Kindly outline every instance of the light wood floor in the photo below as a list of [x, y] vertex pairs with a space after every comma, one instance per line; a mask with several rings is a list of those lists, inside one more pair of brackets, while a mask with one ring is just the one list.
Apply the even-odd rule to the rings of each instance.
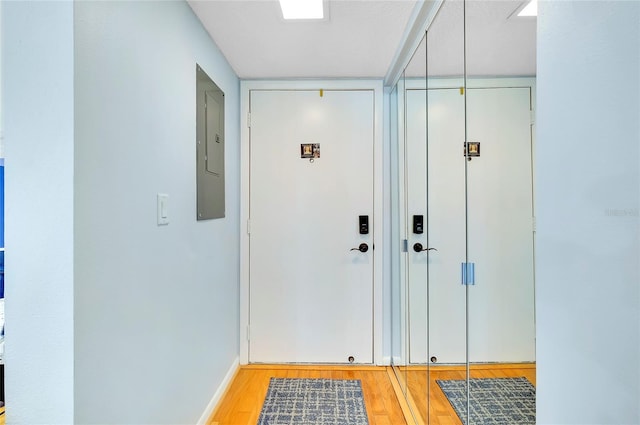
[[267, 392], [270, 377], [308, 378], [357, 379], [361, 380], [364, 399], [370, 425], [406, 425], [402, 410], [394, 391], [392, 381], [393, 371], [386, 367], [334, 366], [264, 366], [251, 365], [241, 367], [220, 403], [207, 422], [208, 425], [253, 425], [257, 423], [261, 408]]
[[[464, 366], [431, 366], [429, 374], [424, 366], [413, 366], [394, 371], [388, 367], [360, 366], [297, 366], [249, 365], [240, 368], [218, 406], [209, 419], [206, 425], [256, 425], [271, 377], [354, 379], [361, 380], [370, 425], [424, 425], [463, 425], [435, 380], [443, 379], [465, 379], [466, 373]], [[472, 378], [517, 377], [524, 376], [535, 386], [535, 364], [502, 365], [473, 365], [470, 374]], [[409, 390], [407, 399], [399, 394], [404, 387]], [[416, 413], [415, 422], [409, 410], [409, 405]], [[427, 404], [427, 387], [431, 403]], [[430, 415], [427, 420], [427, 408]]]
[[[414, 412], [419, 412], [417, 419], [417, 424], [444, 425], [463, 425], [443, 392], [437, 383], [436, 380], [461, 379], [466, 379], [466, 371], [464, 366], [432, 366], [428, 374], [425, 366], [411, 366], [397, 370], [401, 388], [406, 385], [409, 391], [409, 402]], [[535, 387], [536, 381], [536, 373], [535, 364], [504, 364], [496, 365], [489, 364], [485, 365], [472, 365], [470, 371], [470, 378], [477, 378], [526, 377]]]

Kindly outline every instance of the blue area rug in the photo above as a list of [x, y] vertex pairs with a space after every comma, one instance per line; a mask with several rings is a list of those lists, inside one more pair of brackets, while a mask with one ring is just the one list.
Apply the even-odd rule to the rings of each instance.
[[272, 378], [271, 378], [267, 393], [257, 425], [368, 425], [367, 413], [365, 408], [361, 384], [359, 380]]
[[535, 425], [535, 387], [524, 377], [516, 378], [494, 378], [470, 379], [469, 415], [471, 421], [466, 421], [467, 411], [467, 386], [465, 380], [440, 380], [436, 381], [447, 397], [449, 401], [464, 425]]

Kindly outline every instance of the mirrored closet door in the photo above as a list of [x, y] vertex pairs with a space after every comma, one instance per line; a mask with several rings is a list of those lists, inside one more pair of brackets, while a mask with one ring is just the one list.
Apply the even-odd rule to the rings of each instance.
[[[487, 415], [509, 414], [510, 404], [526, 406], [515, 414], [530, 415], [518, 422], [506, 415], [504, 423], [535, 423], [535, 411], [526, 411], [535, 396], [535, 350], [533, 248], [534, 238], [532, 161], [534, 93], [535, 79], [520, 75], [533, 75], [535, 69], [507, 45], [514, 30], [496, 24], [496, 14], [507, 18], [513, 13], [514, 2], [469, 2], [450, 0], [443, 2], [392, 93], [392, 121], [398, 125], [393, 151], [397, 179], [394, 186], [394, 238], [395, 244], [393, 298], [393, 364], [416, 423], [485, 423]], [[523, 34], [532, 29], [521, 23]], [[533, 27], [533, 44], [535, 40], [535, 22], [529, 22]], [[520, 46], [525, 50], [536, 46]]]
[[512, 2], [487, 2], [465, 1], [466, 75], [466, 189], [467, 245], [474, 278], [468, 288], [467, 324], [469, 373], [469, 423], [484, 423], [489, 416], [495, 421], [517, 424], [535, 424], [535, 328], [534, 305], [534, 238], [535, 234], [533, 176], [534, 111], [535, 103], [535, 18], [518, 18]]

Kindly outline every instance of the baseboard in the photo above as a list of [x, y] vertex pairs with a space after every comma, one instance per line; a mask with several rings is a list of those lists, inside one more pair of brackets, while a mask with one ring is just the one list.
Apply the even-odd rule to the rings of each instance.
[[382, 359], [382, 366], [390, 366], [391, 364], [391, 357], [389, 356], [383, 356]]
[[233, 379], [236, 373], [239, 368], [239, 357], [236, 357], [233, 362], [223, 380], [216, 391], [213, 396], [199, 420], [198, 419], [197, 425], [205, 425], [213, 413], [216, 407], [222, 398]]

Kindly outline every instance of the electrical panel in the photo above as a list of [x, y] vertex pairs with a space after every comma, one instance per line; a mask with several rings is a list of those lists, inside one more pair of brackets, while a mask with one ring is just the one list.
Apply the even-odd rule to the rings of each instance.
[[200, 66], [196, 64], [196, 166], [197, 174], [196, 178], [197, 208], [197, 220], [215, 219], [225, 217], [225, 180], [224, 145], [225, 141], [224, 122], [225, 97], [222, 91], [211, 79]]

